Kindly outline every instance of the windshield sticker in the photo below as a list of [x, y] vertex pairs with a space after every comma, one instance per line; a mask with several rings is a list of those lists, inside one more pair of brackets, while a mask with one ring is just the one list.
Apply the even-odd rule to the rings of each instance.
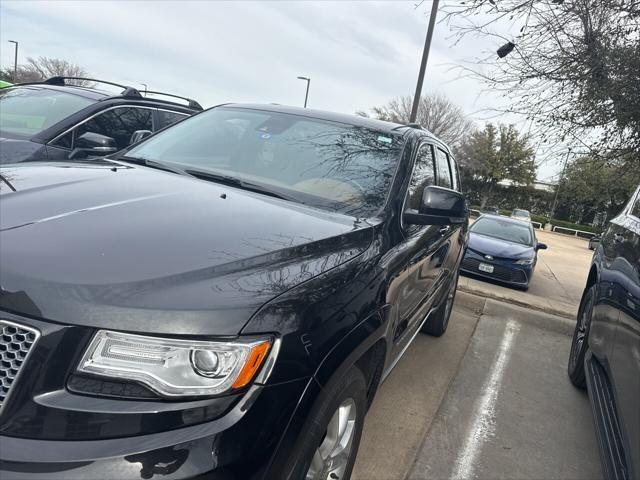
[[380, 142], [389, 144], [392, 143], [392, 138], [390, 137], [382, 136], [378, 136], [377, 139]]

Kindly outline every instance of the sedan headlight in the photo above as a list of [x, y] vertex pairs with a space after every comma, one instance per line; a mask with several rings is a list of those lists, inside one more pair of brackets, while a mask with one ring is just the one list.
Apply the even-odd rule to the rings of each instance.
[[196, 341], [153, 337], [101, 330], [97, 332], [87, 349], [78, 367], [78, 371], [107, 377], [137, 381], [149, 387], [161, 395], [168, 397], [214, 395], [246, 386], [253, 378], [265, 359], [271, 347], [271, 341], [266, 339], [256, 339], [225, 342]]
[[522, 258], [524, 259], [519, 259], [514, 262], [517, 265], [529, 265], [533, 264], [534, 260], [534, 258]]

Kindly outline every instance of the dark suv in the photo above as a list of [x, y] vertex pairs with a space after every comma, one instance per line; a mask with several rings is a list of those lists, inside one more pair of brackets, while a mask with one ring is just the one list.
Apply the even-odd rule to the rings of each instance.
[[348, 479], [355, 461], [365, 414], [381, 381], [387, 376], [420, 330], [438, 337], [446, 331], [467, 238], [468, 208], [460, 190], [458, 168], [447, 147], [426, 130], [352, 116], [270, 105], [226, 105], [198, 114], [145, 140], [108, 161], [81, 163], [23, 163], [3, 168], [0, 190], [0, 317], [2, 324], [1, 477], [39, 479], [173, 478], [242, 479]]
[[[89, 156], [103, 156], [125, 148], [152, 133], [202, 110], [201, 106], [193, 100], [155, 91], [140, 91], [134, 88], [100, 80], [71, 77], [53, 77], [41, 83], [20, 84], [0, 90], [0, 164], [14, 163], [33, 160], [49, 160], [56, 161]], [[118, 94], [98, 89], [97, 86], [116, 87]], [[90, 82], [91, 87], [77, 85], [72, 82]]]
[[580, 306], [569, 360], [568, 371], [571, 381], [580, 388], [587, 388], [593, 412], [605, 479], [640, 479], [640, 186], [624, 210], [612, 220], [597, 246]]

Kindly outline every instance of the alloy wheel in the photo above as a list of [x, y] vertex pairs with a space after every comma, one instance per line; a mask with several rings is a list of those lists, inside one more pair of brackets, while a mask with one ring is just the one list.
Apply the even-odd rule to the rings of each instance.
[[355, 401], [351, 398], [347, 398], [339, 406], [328, 423], [324, 438], [315, 452], [310, 466], [306, 475], [306, 480], [342, 480], [347, 469], [355, 435], [357, 414]]

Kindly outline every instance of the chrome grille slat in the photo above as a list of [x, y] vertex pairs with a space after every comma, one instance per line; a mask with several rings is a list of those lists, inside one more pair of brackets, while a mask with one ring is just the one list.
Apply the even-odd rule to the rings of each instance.
[[32, 328], [19, 324], [5, 320], [0, 320], [0, 410], [1, 410], [27, 359], [39, 337], [39, 332]]

